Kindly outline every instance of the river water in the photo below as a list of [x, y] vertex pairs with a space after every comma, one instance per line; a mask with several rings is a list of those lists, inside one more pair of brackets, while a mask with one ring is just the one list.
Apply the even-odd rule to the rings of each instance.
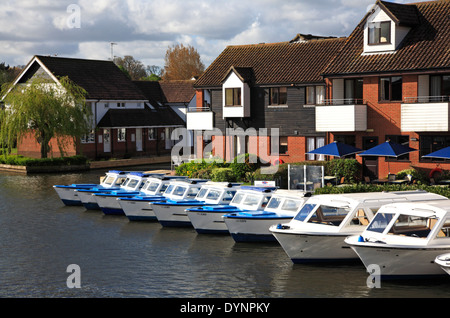
[[[197, 234], [193, 228], [163, 228], [158, 222], [131, 222], [124, 216], [105, 216], [101, 211], [89, 211], [81, 207], [68, 207], [63, 205], [52, 186], [56, 184], [83, 183], [97, 183], [104, 172], [99, 170], [81, 173], [25, 175], [0, 172], [0, 298], [58, 298], [62, 297], [77, 298], [237, 298], [331, 298], [450, 297], [450, 275], [437, 280], [382, 282], [380, 288], [372, 288], [367, 285], [368, 274], [361, 263], [341, 265], [309, 265], [293, 264], [278, 243], [235, 243], [230, 236]], [[78, 265], [80, 288], [69, 288], [67, 282], [72, 273], [67, 267], [72, 264]]]

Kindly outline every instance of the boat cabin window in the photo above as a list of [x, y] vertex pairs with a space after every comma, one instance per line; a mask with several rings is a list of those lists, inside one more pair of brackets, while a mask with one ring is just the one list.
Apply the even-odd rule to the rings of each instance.
[[339, 226], [349, 212], [349, 207], [340, 207], [321, 205], [314, 213], [307, 222], [318, 223], [335, 226]]
[[243, 193], [237, 193], [234, 197], [231, 203], [236, 204], [240, 204], [243, 199], [245, 196], [245, 194]]
[[364, 209], [361, 208], [357, 210], [354, 216], [351, 220], [350, 223], [350, 225], [366, 226], [369, 224], [369, 220]]
[[236, 192], [237, 191], [225, 191], [225, 192], [222, 199], [224, 200], [222, 201], [231, 201], [233, 198]]
[[261, 205], [262, 208], [265, 208], [270, 200], [271, 196], [265, 196]]
[[197, 194], [196, 199], [201, 199], [205, 197], [205, 196], [208, 191], [208, 189], [206, 188], [201, 188], [199, 192]]
[[279, 206], [282, 200], [281, 198], [276, 197], [272, 197], [267, 206], [265, 207], [268, 209], [277, 209]]
[[123, 184], [124, 184], [124, 183], [126, 179], [125, 177], [120, 177], [122, 178], [118, 178], [115, 183], [115, 184], [119, 186]]
[[206, 198], [206, 199], [211, 200], [215, 200], [219, 199], [220, 195], [220, 191], [216, 190], [210, 190]]
[[147, 186], [147, 190], [151, 192], [153, 192], [157, 191], [159, 184], [158, 182], [152, 182]]
[[389, 231], [388, 234], [394, 235], [409, 236], [422, 238], [426, 238], [436, 223], [436, 218], [423, 217], [419, 216], [407, 215], [399, 215], [397, 219]]
[[314, 204], [306, 203], [297, 214], [294, 218], [294, 219], [302, 222], [305, 221], [305, 220], [311, 212], [312, 211], [315, 209], [316, 205], [317, 204]]
[[302, 200], [297, 200], [287, 199], [283, 204], [281, 208], [281, 210], [290, 211], [297, 211], [303, 202]]
[[126, 186], [131, 188], [135, 188], [138, 185], [139, 181], [138, 179], [133, 179], [129, 180]]
[[186, 187], [180, 186], [176, 186], [178, 187], [174, 187], [176, 188], [174, 189], [172, 194], [175, 196], [183, 196], [183, 195], [187, 189]]
[[189, 188], [186, 196], [188, 197], [186, 198], [195, 198], [197, 195], [200, 189], [201, 188], [194, 187], [196, 188]]
[[111, 185], [113, 182], [115, 178], [113, 177], [115, 176], [110, 176], [106, 177], [104, 181], [102, 182], [107, 185]]
[[450, 219], [446, 219], [442, 227], [439, 231], [437, 235], [438, 238], [447, 237], [447, 238], [450, 237]]
[[375, 232], [379, 233], [383, 233], [387, 226], [393, 218], [393, 214], [389, 213], [377, 213], [372, 221], [369, 225], [366, 230]]
[[164, 192], [165, 195], [171, 194], [173, 190], [175, 187], [174, 185], [169, 185]]
[[258, 205], [258, 204], [260, 201], [260, 196], [256, 195], [247, 195], [243, 203], [244, 205], [253, 206]]

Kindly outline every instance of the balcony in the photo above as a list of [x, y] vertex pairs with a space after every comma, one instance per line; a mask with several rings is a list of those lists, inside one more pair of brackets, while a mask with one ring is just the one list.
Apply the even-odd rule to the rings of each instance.
[[316, 127], [316, 132], [348, 132], [367, 131], [367, 106], [364, 100], [358, 99], [331, 99], [329, 100], [324, 100], [322, 103], [315, 105]]
[[450, 96], [425, 96], [421, 97], [406, 97], [401, 105], [401, 131], [430, 132], [447, 132], [450, 128], [450, 120], [449, 116]]
[[213, 125], [214, 123], [214, 117], [213, 113], [209, 107], [189, 107], [186, 116], [186, 128], [189, 130], [211, 130], [215, 127]]

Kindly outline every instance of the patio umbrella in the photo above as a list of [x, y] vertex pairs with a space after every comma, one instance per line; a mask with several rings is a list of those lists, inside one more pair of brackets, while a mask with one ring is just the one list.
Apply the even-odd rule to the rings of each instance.
[[362, 151], [361, 149], [342, 143], [336, 141], [306, 153], [309, 154], [327, 155], [341, 158], [342, 157], [360, 152]]
[[422, 156], [422, 158], [435, 158], [446, 159], [450, 159], [450, 147], [446, 147], [426, 155]]
[[[396, 158], [400, 156], [417, 150], [404, 145], [395, 143], [390, 141], [385, 142], [358, 154], [361, 156], [369, 156], [390, 157], [394, 157]], [[390, 174], [389, 161], [388, 163], [388, 169]]]

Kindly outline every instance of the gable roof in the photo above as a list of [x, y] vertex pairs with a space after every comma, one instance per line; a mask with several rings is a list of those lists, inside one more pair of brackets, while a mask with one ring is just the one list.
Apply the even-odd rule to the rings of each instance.
[[25, 82], [37, 72], [42, 72], [42, 67], [45, 71], [45, 76], [49, 76], [56, 81], [60, 77], [66, 76], [76, 84], [85, 89], [88, 95], [86, 99], [119, 100], [138, 100], [143, 101], [147, 99], [125, 74], [111, 61], [68, 58], [45, 56], [35, 55], [16, 81], [18, 83]]
[[216, 87], [221, 86], [222, 81], [229, 72], [231, 67], [237, 70], [242, 68], [247, 70], [252, 69], [253, 85], [282, 84], [315, 83], [322, 81], [321, 74], [328, 63], [344, 43], [345, 38], [327, 39], [313, 40], [305, 42], [285, 42], [266, 44], [240, 45], [226, 47], [224, 51], [219, 55], [195, 83], [194, 87]]
[[186, 104], [190, 102], [195, 95], [194, 82], [193, 80], [174, 80], [170, 81], [134, 81], [135, 85], [137, 86], [150, 101], [157, 102], [161, 104], [174, 103], [179, 103]]
[[163, 107], [153, 106], [153, 109], [146, 105], [145, 107], [140, 109], [109, 109], [107, 113], [102, 118], [98, 124], [98, 127], [103, 128], [118, 128], [141, 127], [163, 127], [174, 126], [181, 127], [185, 125], [184, 121], [169, 107]]
[[400, 25], [413, 26], [419, 24], [418, 14], [417, 9], [415, 5], [407, 5], [378, 0], [377, 0], [376, 5], [379, 5], [394, 21], [396, 23]]
[[[363, 42], [364, 30], [363, 26], [368, 16], [367, 14], [348, 38], [344, 46], [340, 52], [331, 62], [324, 72], [324, 76], [342, 75], [351, 74], [362, 74], [424, 70], [441, 70], [450, 68], [450, 21], [449, 17], [450, 9], [450, 0], [439, 0], [412, 4], [394, 4], [397, 9], [395, 15], [401, 15], [399, 7], [405, 9], [404, 12], [411, 12], [410, 7], [417, 9], [418, 24], [412, 28], [405, 37], [396, 52], [391, 54], [371, 54], [363, 55], [364, 44]], [[382, 3], [392, 10], [394, 5], [383, 1]]]

